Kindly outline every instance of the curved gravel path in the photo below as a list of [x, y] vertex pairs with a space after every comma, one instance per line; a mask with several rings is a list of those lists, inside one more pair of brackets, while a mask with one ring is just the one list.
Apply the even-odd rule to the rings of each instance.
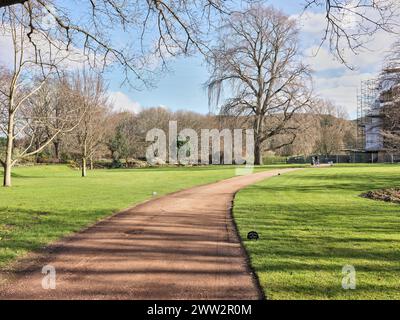
[[[282, 169], [235, 177], [212, 184], [196, 187], [151, 200], [115, 215], [50, 247], [47, 253], [31, 259], [31, 263], [18, 270], [0, 290], [0, 299], [261, 299], [262, 295], [257, 282], [247, 263], [247, 256], [240, 243], [231, 214], [231, 208], [235, 193], [242, 188], [272, 176], [298, 169]], [[56, 270], [56, 289], [42, 289], [42, 267], [46, 265], [54, 266]]]

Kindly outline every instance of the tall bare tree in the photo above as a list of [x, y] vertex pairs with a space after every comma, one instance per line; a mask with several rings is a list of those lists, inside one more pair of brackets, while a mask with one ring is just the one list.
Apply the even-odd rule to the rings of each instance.
[[[4, 152], [4, 156], [0, 161], [4, 169], [4, 176], [3, 185], [7, 187], [11, 186], [11, 171], [13, 166], [21, 159], [32, 156], [40, 152], [50, 144], [61, 132], [72, 130], [69, 119], [63, 119], [63, 125], [51, 133], [46, 139], [35, 145], [36, 138], [42, 131], [49, 117], [41, 117], [32, 113], [30, 107], [29, 100], [41, 90], [53, 73], [55, 65], [60, 61], [56, 54], [51, 57], [46, 53], [38, 53], [35, 58], [31, 46], [27, 45], [28, 40], [26, 36], [27, 31], [24, 22], [28, 18], [25, 13], [20, 8], [10, 7], [6, 9], [10, 18], [6, 29], [1, 30], [11, 38], [13, 50], [12, 65], [10, 68], [3, 68], [4, 73], [2, 77], [0, 89], [1, 116], [0, 129], [6, 137], [6, 147]], [[17, 138], [25, 138], [29, 137], [28, 142], [21, 151], [15, 152], [15, 142]], [[43, 107], [47, 108], [47, 102], [43, 100], [44, 104]], [[72, 128], [76, 125], [72, 123]]]
[[[63, 136], [73, 130], [66, 131], [66, 122], [69, 122], [67, 128], [75, 128], [78, 124], [80, 119], [76, 119], [76, 109], [80, 107], [74, 103], [76, 98], [68, 75], [65, 74], [61, 77], [51, 77], [34, 95], [30, 97], [26, 106], [26, 117], [34, 119], [41, 119], [41, 127], [30, 126], [25, 130], [26, 138], [34, 139], [34, 144], [37, 148], [53, 136], [56, 131], [61, 131], [52, 141], [54, 153], [54, 159], [60, 162], [60, 153]], [[36, 122], [31, 124], [36, 125]]]
[[76, 93], [76, 98], [75, 103], [80, 106], [79, 111], [76, 116], [80, 123], [74, 131], [75, 138], [74, 143], [77, 153], [81, 160], [82, 177], [87, 177], [87, 163], [93, 156], [99, 147], [105, 142], [107, 113], [109, 109], [106, 94], [106, 88], [103, 80], [101, 76], [97, 74], [92, 74], [85, 72], [76, 74], [73, 80], [73, 88]]
[[[221, 29], [217, 43], [212, 49], [208, 60], [212, 74], [207, 84], [209, 92], [210, 103], [220, 106], [220, 111], [224, 114], [251, 116], [255, 133], [255, 164], [262, 164], [262, 145], [267, 139], [279, 134], [292, 134], [292, 139], [288, 143], [295, 139], [295, 128], [288, 126], [290, 120], [296, 112], [303, 111], [310, 103], [310, 91], [307, 85], [310, 79], [309, 68], [301, 63], [301, 56], [298, 49], [298, 33], [295, 22], [281, 12], [273, 8], [259, 5], [252, 5], [246, 11], [234, 14], [226, 21]], [[229, 96], [220, 103], [223, 97], [222, 92], [224, 84], [229, 86]]]
[[394, 161], [394, 155], [400, 155], [400, 40], [393, 44], [391, 49], [385, 59], [384, 67], [379, 78], [378, 87], [380, 90], [380, 103], [379, 114], [381, 119], [377, 124], [380, 130], [382, 137], [384, 150], [391, 156], [392, 161]]
[[392, 163], [395, 155], [400, 155], [400, 89], [399, 91], [400, 85], [397, 86], [398, 90], [397, 95], [394, 99], [393, 103], [389, 105], [382, 108], [380, 113], [382, 118], [382, 127], [381, 132], [383, 139], [384, 150], [391, 156]]

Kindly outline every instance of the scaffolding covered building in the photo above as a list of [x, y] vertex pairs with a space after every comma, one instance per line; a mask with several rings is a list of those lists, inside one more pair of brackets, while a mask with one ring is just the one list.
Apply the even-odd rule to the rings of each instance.
[[[391, 67], [384, 70], [379, 78], [362, 81], [358, 94], [357, 113], [357, 149], [360, 153], [364, 154], [364, 158], [369, 159], [370, 162], [380, 162], [393, 161], [393, 155], [388, 156], [384, 138], [382, 132], [384, 123], [383, 122], [382, 111], [386, 108], [393, 107], [395, 102], [400, 99], [400, 67]], [[400, 160], [400, 156], [396, 155], [396, 160]]]

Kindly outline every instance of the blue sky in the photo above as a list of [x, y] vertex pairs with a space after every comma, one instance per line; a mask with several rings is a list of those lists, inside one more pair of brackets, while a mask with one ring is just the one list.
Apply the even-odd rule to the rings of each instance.
[[189, 109], [197, 112], [204, 113], [208, 113], [207, 94], [203, 87], [204, 82], [206, 82], [208, 77], [208, 72], [206, 67], [203, 62], [202, 57], [196, 55], [195, 57], [179, 58], [169, 62], [168, 67], [171, 71], [159, 75], [155, 84], [155, 88], [145, 89], [138, 91], [125, 86], [120, 87], [121, 79], [120, 74], [112, 74], [110, 78], [111, 79], [110, 88], [112, 92], [121, 92], [125, 94], [133, 101], [138, 102], [141, 107], [162, 106], [168, 107], [172, 110], [185, 109]]

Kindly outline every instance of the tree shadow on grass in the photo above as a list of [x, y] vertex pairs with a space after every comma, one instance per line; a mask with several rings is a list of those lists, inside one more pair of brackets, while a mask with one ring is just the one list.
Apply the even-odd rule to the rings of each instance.
[[14, 256], [18, 256], [30, 251], [36, 251], [42, 248], [51, 242], [71, 233], [76, 232], [92, 224], [100, 219], [115, 212], [115, 209], [106, 209], [89, 211], [75, 210], [46, 211], [42, 210], [25, 209], [5, 207], [0, 207], [0, 225], [9, 226], [8, 230], [5, 231], [0, 227], [0, 265], [4, 265], [10, 262]]

